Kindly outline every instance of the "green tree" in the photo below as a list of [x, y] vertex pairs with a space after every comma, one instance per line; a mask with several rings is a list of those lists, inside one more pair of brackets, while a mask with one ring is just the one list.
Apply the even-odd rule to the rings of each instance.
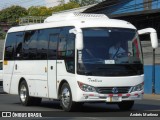
[[29, 16], [48, 16], [52, 14], [51, 10], [48, 8], [43, 6], [39, 7], [41, 6], [33, 6], [29, 8], [28, 11], [27, 11]]
[[65, 4], [65, 0], [59, 0], [60, 4], [61, 5]]
[[39, 7], [39, 13], [40, 11], [39, 15], [42, 16], [47, 16], [51, 15], [50, 9], [49, 9], [46, 7]]
[[1, 27], [0, 28], [0, 40], [5, 38], [6, 33], [3, 31]]
[[96, 0], [81, 0], [81, 1], [80, 5], [83, 6], [85, 6], [93, 4], [100, 3]]
[[98, 3], [101, 1], [99, 0], [70, 0], [70, 2], [74, 2], [80, 4], [80, 6], [85, 6]]
[[39, 12], [40, 14], [39, 9], [37, 6], [31, 6], [30, 9], [29, 7], [27, 11], [29, 16], [39, 16]]
[[61, 4], [59, 5], [51, 8], [52, 13], [57, 12], [64, 11], [62, 10], [67, 10], [80, 7], [81, 6], [77, 3], [73, 2], [70, 2], [66, 4], [61, 5], [63, 4]]
[[28, 9], [28, 15], [31, 16], [48, 16], [52, 15], [52, 13], [61, 11], [70, 9], [79, 7], [81, 6], [77, 3], [73, 2], [70, 2], [66, 4], [61, 4], [57, 6], [48, 8], [44, 7], [37, 6], [33, 6]]
[[8, 23], [12, 25], [13, 26], [14, 25], [18, 25], [18, 20], [19, 18], [27, 15], [27, 10], [25, 8], [18, 6], [11, 6], [11, 7], [4, 9], [0, 12], [0, 22]]
[[70, 2], [74, 2], [79, 4], [81, 2], [78, 0], [70, 0]]

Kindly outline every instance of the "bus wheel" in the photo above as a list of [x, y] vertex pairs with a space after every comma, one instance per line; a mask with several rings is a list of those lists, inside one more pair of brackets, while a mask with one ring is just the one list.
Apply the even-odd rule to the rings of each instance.
[[60, 97], [60, 102], [63, 109], [65, 111], [69, 112], [70, 111], [74, 111], [76, 107], [76, 103], [72, 101], [72, 96], [70, 88], [68, 84], [66, 83], [64, 83], [61, 88]]
[[120, 103], [118, 103], [118, 105], [121, 111], [122, 110], [131, 110], [134, 104], [134, 101], [123, 101]]
[[19, 89], [19, 96], [20, 100], [23, 105], [27, 106], [31, 105], [32, 101], [33, 103], [33, 98], [29, 96], [29, 95], [28, 87], [26, 81], [22, 81], [20, 84]]

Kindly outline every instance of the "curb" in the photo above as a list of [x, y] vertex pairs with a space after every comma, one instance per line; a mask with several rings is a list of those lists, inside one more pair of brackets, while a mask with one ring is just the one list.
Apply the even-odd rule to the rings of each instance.
[[160, 100], [160, 94], [144, 94], [143, 98], [145, 99], [156, 100]]

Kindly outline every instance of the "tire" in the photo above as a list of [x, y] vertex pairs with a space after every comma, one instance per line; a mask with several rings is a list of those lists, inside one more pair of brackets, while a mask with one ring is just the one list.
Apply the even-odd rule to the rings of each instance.
[[60, 95], [60, 103], [63, 109], [63, 110], [67, 112], [81, 110], [79, 108], [83, 107], [82, 106], [82, 104], [77, 102], [73, 102], [72, 99], [72, 95], [71, 90], [68, 84], [66, 83], [64, 83], [61, 88]]
[[134, 104], [134, 101], [123, 101], [120, 103], [118, 103], [118, 105], [121, 111], [122, 110], [131, 110]]
[[35, 105], [39, 105], [41, 102], [42, 98], [40, 98], [30, 97], [29, 94], [28, 86], [26, 82], [27, 81], [23, 81], [20, 83], [19, 90], [19, 97], [22, 104], [22, 105], [26, 106]]

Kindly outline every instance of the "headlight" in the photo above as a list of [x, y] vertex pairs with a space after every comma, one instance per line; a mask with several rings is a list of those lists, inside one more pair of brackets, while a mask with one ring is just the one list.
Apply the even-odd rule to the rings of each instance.
[[78, 86], [79, 84], [80, 89], [86, 92], [96, 92], [96, 91], [95, 87], [88, 85], [78, 81]]
[[144, 82], [142, 83], [137, 85], [132, 88], [132, 92], [139, 91], [143, 90], [144, 88]]

